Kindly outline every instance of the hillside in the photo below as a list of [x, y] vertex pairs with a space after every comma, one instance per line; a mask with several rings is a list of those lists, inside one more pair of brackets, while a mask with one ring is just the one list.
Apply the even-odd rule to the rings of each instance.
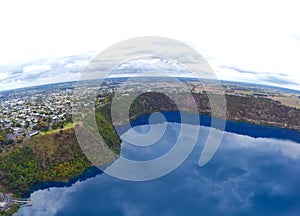
[[[280, 104], [270, 99], [253, 97], [246, 97], [231, 95], [225, 95], [227, 110], [227, 119], [230, 120], [247, 122], [257, 124], [273, 126], [300, 131], [300, 109]], [[135, 99], [131, 106], [130, 113], [130, 117], [133, 119], [142, 114], [163, 111], [173, 111], [178, 109], [174, 102], [168, 97], [159, 93], [145, 93]], [[201, 113], [210, 113], [209, 97], [205, 94], [192, 93], [198, 107], [198, 111]], [[192, 101], [190, 101], [183, 95], [177, 95], [176, 97], [180, 98], [182, 104], [184, 104], [184, 111], [189, 112]]]
[[12, 147], [0, 156], [0, 190], [6, 192], [11, 192], [17, 196], [21, 196], [29, 190], [34, 184], [45, 181], [67, 181], [71, 178], [80, 174], [92, 165], [91, 164], [82, 152], [77, 142], [73, 128], [56, 133], [37, 136], [26, 140], [21, 144]]
[[[46, 181], [67, 181], [74, 177], [79, 175], [92, 165], [90, 161], [86, 157], [79, 145], [73, 128], [69, 128], [65, 130], [55, 131], [52, 133], [43, 134], [26, 139], [22, 143], [11, 146], [7, 146], [0, 156], [0, 192], [12, 193], [16, 196], [22, 196], [35, 184]], [[105, 115], [101, 108], [97, 113], [96, 117], [100, 133], [116, 153], [118, 153], [120, 148], [120, 140], [110, 123], [109, 115]]]

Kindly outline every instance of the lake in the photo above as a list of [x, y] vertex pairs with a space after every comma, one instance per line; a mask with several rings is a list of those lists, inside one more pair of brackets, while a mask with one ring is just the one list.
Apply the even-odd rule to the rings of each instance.
[[[162, 215], [170, 216], [195, 215], [299, 215], [300, 209], [300, 136], [298, 132], [270, 127], [266, 127], [237, 122], [228, 122], [220, 147], [212, 159], [207, 165], [199, 168], [198, 161], [209, 131], [208, 125], [210, 121], [208, 116], [201, 114], [201, 128], [197, 143], [189, 157], [179, 167], [169, 174], [155, 180], [140, 182], [135, 182], [120, 180], [96, 171], [94, 176], [89, 172], [83, 176], [84, 180], [72, 182], [68, 184], [58, 184], [54, 183], [48, 184], [49, 188], [41, 187], [30, 195], [34, 206], [19, 209], [18, 215], [43, 216], [63, 216], [102, 215], [106, 216], [115, 215], [133, 216]], [[162, 138], [153, 145], [145, 147], [139, 147], [123, 142], [121, 153], [122, 157], [134, 160], [150, 160], [162, 155], [169, 151], [176, 140], [180, 130], [180, 125], [177, 113], [168, 112], [164, 114], [168, 121], [166, 130]], [[148, 124], [148, 115], [144, 115], [133, 122], [134, 130], [146, 134], [150, 128]], [[189, 142], [188, 135], [185, 142]]]

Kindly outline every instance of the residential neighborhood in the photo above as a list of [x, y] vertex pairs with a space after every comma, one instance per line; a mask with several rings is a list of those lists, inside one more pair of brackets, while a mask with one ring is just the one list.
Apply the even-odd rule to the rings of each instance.
[[63, 126], [64, 122], [71, 120], [71, 102], [72, 90], [68, 88], [60, 91], [47, 91], [25, 92], [23, 95], [15, 94], [11, 92], [0, 98], [0, 144], [11, 144], [16, 141], [36, 135], [43, 131], [47, 131], [51, 129], [56, 129]]

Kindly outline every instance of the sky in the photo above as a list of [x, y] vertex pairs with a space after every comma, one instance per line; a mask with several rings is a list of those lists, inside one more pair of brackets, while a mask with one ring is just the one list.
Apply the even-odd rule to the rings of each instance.
[[105, 49], [123, 40], [143, 36], [159, 36], [171, 38], [184, 42], [193, 48], [203, 56], [211, 66], [219, 79], [271, 85], [300, 90], [300, 66], [299, 62], [300, 50], [300, 30], [299, 25], [300, 15], [297, 1], [213, 1], [161, 1], [155, 0], [144, 2], [135, 0], [123, 1], [62, 1], [16, 1], [12, 0], [0, 2], [0, 90], [12, 89], [27, 86], [66, 81], [78, 80], [86, 65], [99, 53]]

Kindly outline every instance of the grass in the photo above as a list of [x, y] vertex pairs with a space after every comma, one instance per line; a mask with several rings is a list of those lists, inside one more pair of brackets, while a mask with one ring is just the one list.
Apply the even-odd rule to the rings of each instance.
[[56, 133], [60, 132], [61, 130], [65, 130], [70, 129], [74, 127], [74, 123], [70, 122], [63, 125], [65, 126], [63, 128], [59, 128], [54, 130], [50, 130], [45, 132], [40, 132], [40, 135], [44, 135]]

